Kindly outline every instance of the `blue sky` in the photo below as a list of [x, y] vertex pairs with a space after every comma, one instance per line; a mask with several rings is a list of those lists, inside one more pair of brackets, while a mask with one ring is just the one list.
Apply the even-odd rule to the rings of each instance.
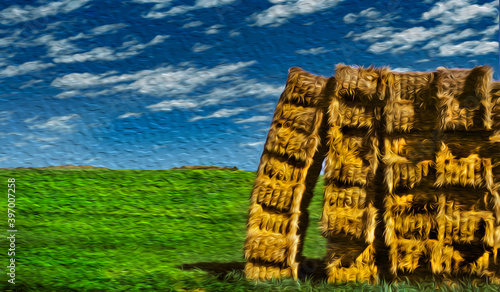
[[234, 166], [246, 170], [256, 170], [276, 104], [283, 89], [289, 68], [295, 65], [315, 74], [332, 76], [336, 64], [389, 66], [396, 71], [430, 71], [440, 66], [466, 68], [487, 64], [495, 68], [494, 78], [498, 80], [498, 1], [447, 0], [439, 1], [412, 1], [272, 0], [268, 1], [208, 0], [187, 1], [157, 0], [99, 1], [95, 0], [61, 0], [57, 1], [3, 1], [0, 5], [0, 136], [2, 140], [0, 167], [39, 166], [81, 164], [114, 168], [161, 169], [185, 165], [203, 165]]

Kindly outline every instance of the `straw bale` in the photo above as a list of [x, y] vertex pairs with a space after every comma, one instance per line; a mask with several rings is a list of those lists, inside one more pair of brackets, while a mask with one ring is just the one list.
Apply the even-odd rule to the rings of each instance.
[[329, 79], [327, 78], [309, 73], [298, 67], [290, 67], [285, 89], [280, 98], [280, 101], [287, 103], [291, 103], [306, 106], [319, 107], [325, 101], [317, 96], [321, 96], [324, 89]]
[[476, 275], [482, 277], [486, 276], [489, 277], [493, 276], [496, 274], [494, 272], [489, 270], [490, 262], [490, 252], [486, 251], [486, 252], [474, 262], [468, 264], [464, 267], [462, 268], [461, 272], [472, 275]]
[[259, 166], [251, 198], [251, 203], [247, 227], [247, 235], [244, 247], [246, 262], [245, 273], [248, 279], [262, 280], [274, 277], [292, 276], [297, 279], [300, 253], [306, 226], [302, 226], [307, 220], [307, 207], [319, 170], [317, 165], [321, 165], [322, 156], [319, 151], [324, 135], [320, 130], [323, 124], [323, 116], [326, 111], [323, 91], [329, 79], [308, 73], [298, 68], [290, 68], [285, 90], [278, 101]]
[[378, 279], [378, 274], [377, 267], [375, 264], [375, 250], [372, 244], [370, 244], [356, 257], [354, 261], [349, 261], [350, 264], [346, 266], [346, 264], [342, 262], [342, 257], [336, 258], [330, 261], [327, 265], [327, 270], [328, 282], [334, 283], [349, 282], [355, 281], [360, 282], [377, 283]]
[[388, 133], [392, 133], [393, 131], [404, 132], [408, 132], [414, 127], [415, 117], [414, 102], [410, 100], [397, 100], [393, 101], [387, 101], [384, 111], [386, 118], [386, 129]]
[[443, 138], [447, 136], [442, 133], [434, 132], [433, 133], [416, 131], [412, 133], [399, 133], [396, 135], [387, 135], [384, 139], [384, 145], [385, 153], [391, 152], [398, 155], [406, 158], [410, 161], [416, 163], [425, 160], [435, 160], [436, 142], [441, 142]]
[[245, 250], [246, 248], [245, 256], [247, 260], [251, 260], [251, 259], [268, 261], [268, 262], [280, 264], [283, 263], [292, 264], [291, 259], [288, 255], [288, 250], [292, 248], [293, 242], [285, 236], [278, 234], [266, 232], [260, 232], [262, 233], [251, 237], [245, 244]]
[[361, 137], [354, 135], [345, 135], [340, 127], [333, 125], [328, 131], [328, 151], [325, 164], [325, 178], [327, 181], [332, 180], [342, 183], [362, 186], [366, 185], [373, 176], [378, 166], [378, 141], [375, 135]]
[[325, 237], [343, 232], [346, 235], [352, 235], [356, 237], [356, 238], [360, 238], [363, 233], [364, 227], [363, 217], [365, 216], [365, 209], [356, 208], [348, 207], [332, 207], [328, 208], [325, 206], [322, 217], [322, 232]]
[[449, 274], [454, 270], [458, 270], [460, 266], [464, 260], [458, 251], [455, 251], [452, 246], [444, 244], [443, 242], [435, 240], [427, 240], [426, 245], [430, 264], [432, 272], [436, 274], [444, 273]]
[[411, 239], [399, 239], [391, 245], [390, 253], [391, 263], [392, 263], [391, 270], [392, 274], [397, 274], [398, 270], [405, 272], [413, 272], [418, 266], [421, 259], [426, 251], [425, 244], [423, 244], [423, 241]]
[[[422, 160], [421, 159], [430, 157], [427, 152], [417, 151], [422, 149], [427, 150], [427, 148], [423, 148], [415, 149], [416, 143], [408, 144], [404, 138], [384, 138], [385, 152], [382, 160], [385, 164], [384, 177], [389, 193], [393, 193], [394, 189], [401, 188], [411, 189], [421, 184], [422, 180], [429, 175], [429, 171], [434, 165], [434, 161], [430, 159]], [[427, 143], [433, 143], [432, 141]], [[425, 144], [423, 147], [427, 147]]]
[[335, 70], [335, 78], [337, 82], [336, 92], [333, 94], [346, 100], [351, 100], [370, 101], [376, 98], [380, 100], [384, 99], [387, 85], [383, 82], [379, 82], [381, 75], [389, 73], [389, 69], [383, 68], [373, 68], [375, 67], [364, 68], [360, 67], [356, 68], [348, 66], [342, 64], [338, 64]]
[[436, 157], [436, 179], [435, 186], [440, 187], [446, 185], [456, 185], [465, 186], [480, 187], [485, 183], [483, 175], [484, 173], [484, 167], [485, 160], [480, 158], [478, 154], [472, 154], [467, 157], [456, 159], [454, 155], [451, 152], [446, 144], [442, 143], [439, 151]]
[[255, 262], [250, 261], [245, 264], [244, 272], [247, 278], [251, 280], [270, 280], [273, 278], [292, 277], [292, 270], [290, 267], [286, 268], [279, 268], [281, 267]]
[[[474, 123], [475, 115], [479, 116], [480, 120], [485, 118], [484, 109], [484, 105], [488, 106], [489, 95], [492, 77], [492, 69], [487, 66], [479, 66], [472, 69], [447, 69], [441, 67], [437, 69], [437, 97], [436, 105], [440, 111], [440, 116], [438, 119], [437, 128], [444, 130], [467, 129], [475, 127], [485, 128], [484, 122], [478, 123]], [[483, 112], [481, 116], [481, 108], [483, 108]]]
[[397, 100], [405, 100], [414, 102], [418, 107], [426, 107], [432, 102], [431, 95], [431, 85], [434, 79], [434, 76], [432, 72], [406, 72], [404, 73], [390, 73], [394, 75], [394, 93], [390, 95], [390, 99]]
[[438, 95], [447, 95], [459, 98], [459, 97], [464, 98], [467, 96], [475, 96], [479, 98], [485, 98], [489, 93], [491, 88], [492, 74], [492, 68], [488, 66], [477, 66], [472, 69], [451, 69], [443, 67], [436, 68], [438, 85]]
[[318, 136], [318, 131], [323, 119], [323, 113], [316, 108], [296, 106], [288, 104], [279, 103], [276, 109], [272, 124], [269, 131], [265, 149], [271, 153], [275, 153], [284, 156], [292, 157], [296, 160], [303, 162], [312, 163], [313, 155], [322, 138]]
[[299, 212], [301, 201], [306, 187], [304, 183], [300, 183], [300, 179], [294, 180], [279, 180], [279, 178], [288, 178], [285, 176], [281, 176], [277, 175], [270, 178], [265, 175], [258, 175], [256, 179], [252, 194], [251, 201], [267, 208], [271, 208], [279, 212]]
[[299, 181], [303, 181], [307, 175], [308, 169], [304, 163], [298, 163], [289, 159], [288, 160], [280, 156], [273, 155], [265, 151], [262, 156], [258, 171], [259, 174], [263, 174], [258, 178], [264, 180], [272, 180], [281, 181], [287, 184], [292, 183]]
[[412, 72], [406, 73], [391, 73], [392, 77], [388, 85], [389, 93], [385, 98], [386, 102], [384, 109], [385, 123], [385, 129], [388, 135], [394, 132], [408, 132], [413, 129], [424, 130], [431, 129], [432, 125], [429, 122], [429, 108], [431, 110], [434, 102], [431, 96], [431, 84], [433, 80], [433, 73], [427, 73]]
[[252, 237], [254, 233], [273, 233], [285, 235], [290, 234], [295, 234], [298, 228], [299, 214], [270, 213], [263, 210], [262, 206], [256, 204], [250, 211], [249, 227], [248, 232], [249, 236]]
[[330, 208], [342, 207], [355, 208], [359, 208], [361, 209], [365, 207], [366, 197], [366, 192], [364, 188], [355, 186], [351, 187], [339, 187], [332, 185], [326, 185], [324, 193], [324, 203], [325, 207]]
[[333, 125], [338, 125], [339, 127], [360, 128], [365, 128], [369, 129], [373, 128], [375, 118], [374, 107], [346, 100], [342, 100], [338, 98], [333, 98], [331, 102], [329, 110], [330, 114], [329, 119], [329, 123]]

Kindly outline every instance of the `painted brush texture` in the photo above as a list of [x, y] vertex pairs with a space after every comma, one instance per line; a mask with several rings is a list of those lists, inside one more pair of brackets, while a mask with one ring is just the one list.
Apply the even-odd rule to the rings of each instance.
[[307, 219], [307, 205], [323, 159], [325, 163], [324, 205], [321, 220], [321, 232], [328, 240], [326, 263], [328, 282], [363, 281], [373, 283], [378, 282], [382, 267], [388, 268], [392, 277], [423, 272], [449, 277], [460, 275], [487, 276], [499, 282], [497, 254], [500, 247], [500, 82], [492, 82], [492, 69], [486, 65], [470, 69], [449, 69], [441, 67], [433, 72], [396, 73], [387, 68], [361, 68], [339, 64], [333, 77], [328, 79], [294, 68], [290, 70], [286, 87], [278, 103], [262, 156], [252, 196], [245, 253], [248, 262], [245, 272], [249, 279], [267, 279], [286, 276], [297, 278], [297, 268], [302, 259], [300, 255]]

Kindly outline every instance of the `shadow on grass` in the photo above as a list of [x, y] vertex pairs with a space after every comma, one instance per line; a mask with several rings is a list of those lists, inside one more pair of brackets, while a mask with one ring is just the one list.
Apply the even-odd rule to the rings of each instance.
[[[245, 262], [229, 262], [225, 263], [213, 262], [200, 262], [196, 263], [188, 264], [183, 264], [177, 267], [182, 270], [190, 270], [199, 269], [205, 271], [211, 275], [216, 276], [219, 280], [223, 280], [228, 274], [234, 271], [239, 271], [243, 273]], [[300, 265], [298, 273], [299, 279], [304, 279], [308, 278], [312, 280], [325, 280], [327, 277], [326, 270], [326, 266], [323, 259], [305, 259]]]
[[212, 262], [199, 262], [197, 263], [187, 264], [183, 264], [177, 267], [182, 270], [190, 270], [199, 269], [205, 271], [211, 275], [216, 276], [219, 280], [223, 280], [225, 276], [235, 270], [239, 271], [243, 271], [246, 262], [230, 262], [226, 263]]

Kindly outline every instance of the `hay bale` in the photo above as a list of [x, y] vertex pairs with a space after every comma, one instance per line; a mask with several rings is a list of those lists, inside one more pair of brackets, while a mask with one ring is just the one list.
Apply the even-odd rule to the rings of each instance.
[[298, 68], [292, 68], [289, 72], [286, 87], [277, 104], [270, 130], [266, 141], [252, 192], [246, 239], [244, 247], [246, 261], [245, 273], [248, 279], [261, 280], [291, 276], [297, 278], [303, 239], [307, 225], [307, 206], [311, 196], [315, 181], [321, 168], [322, 156], [320, 144], [324, 138], [320, 131], [323, 121], [325, 100], [321, 94], [329, 79], [310, 74]]
[[432, 112], [433, 100], [430, 96], [431, 90], [431, 85], [435, 76], [431, 73], [422, 73], [412, 72], [410, 73], [386, 73], [388, 81], [387, 87], [389, 92], [386, 97], [384, 109], [385, 121], [385, 129], [388, 134], [395, 132], [407, 132], [412, 129], [427, 130], [431, 129], [433, 125], [429, 123], [429, 119], [434, 113]]
[[484, 103], [490, 99], [490, 92], [492, 76], [492, 69], [487, 66], [479, 66], [472, 69], [454, 69], [438, 68], [436, 74], [437, 82], [436, 105], [440, 113], [438, 120], [438, 129], [445, 130], [465, 129], [465, 130], [477, 128], [484, 129], [485, 123], [479, 123], [474, 121], [474, 117], [478, 115], [479, 121], [484, 117], [480, 117], [482, 109], [484, 116]]
[[[372, 244], [360, 249], [358, 248], [362, 245], [356, 244], [353, 248], [351, 242], [349, 246], [342, 248], [343, 252], [342, 254], [336, 254], [332, 251], [330, 254], [327, 265], [327, 280], [331, 283], [352, 282], [356, 281], [359, 282], [376, 283], [378, 279], [377, 267], [374, 260], [375, 256], [375, 250]], [[335, 250], [339, 250], [339, 247], [332, 249]]]

